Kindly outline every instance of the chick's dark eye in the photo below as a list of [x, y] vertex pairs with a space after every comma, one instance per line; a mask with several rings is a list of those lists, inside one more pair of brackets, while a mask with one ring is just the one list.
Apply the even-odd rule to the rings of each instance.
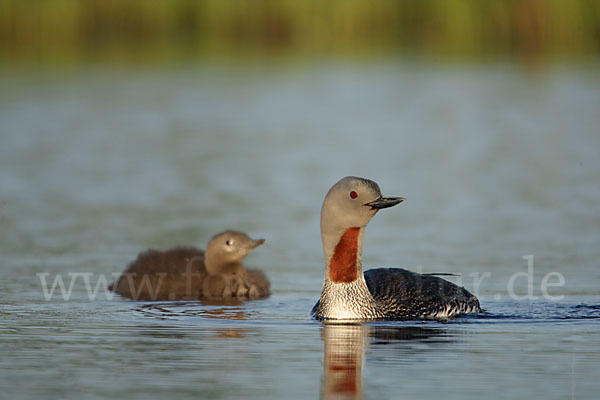
[[233, 244], [233, 240], [230, 239], [226, 241], [226, 245], [229, 246], [231, 246]]
[[356, 199], [358, 197], [358, 193], [355, 191], [351, 191], [350, 194], [350, 198], [352, 199]]

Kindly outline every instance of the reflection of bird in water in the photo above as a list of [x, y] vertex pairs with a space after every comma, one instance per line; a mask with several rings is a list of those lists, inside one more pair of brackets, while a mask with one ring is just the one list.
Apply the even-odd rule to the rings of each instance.
[[[450, 335], [445, 330], [433, 328], [426, 328], [414, 326], [400, 327], [387, 327], [370, 327], [369, 334], [372, 345], [383, 345], [390, 344], [394, 342], [409, 341], [415, 342], [424, 341], [431, 343], [435, 341], [435, 338], [443, 338]], [[447, 340], [441, 340], [441, 342], [447, 342]]]
[[250, 318], [252, 314], [243, 308], [236, 307], [232, 307], [230, 303], [226, 303], [227, 307], [206, 307], [206, 305], [198, 306], [198, 303], [186, 302], [167, 302], [163, 303], [151, 303], [142, 305], [136, 310], [146, 315], [157, 317], [161, 319], [166, 319], [182, 317], [200, 317], [212, 319], [241, 320], [246, 320]]
[[233, 302], [242, 300], [263, 298], [269, 295], [269, 282], [263, 273], [258, 270], [246, 269], [243, 264], [243, 259], [255, 248], [265, 243], [264, 239], [254, 240], [244, 233], [235, 231], [226, 231], [215, 236], [209, 241], [206, 251], [191, 247], [179, 247], [164, 251], [149, 250], [138, 255], [137, 259], [130, 264], [126, 270], [115, 282], [110, 289], [123, 296], [136, 300], [195, 300], [200, 299], [210, 302]]
[[319, 320], [369, 320], [376, 319], [401, 320], [427, 318], [447, 318], [461, 314], [482, 312], [478, 299], [465, 289], [431, 274], [419, 274], [397, 268], [378, 268], [362, 272], [362, 246], [365, 227], [378, 210], [399, 204], [405, 199], [398, 197], [386, 198], [382, 196], [379, 186], [371, 180], [354, 177], [346, 177], [337, 182], [326, 195], [321, 212], [321, 232], [326, 265], [324, 282], [321, 297], [312, 310], [313, 315]]
[[325, 324], [323, 328], [324, 352], [324, 373], [322, 387], [322, 398], [327, 399], [360, 399], [362, 396], [362, 368], [364, 352], [364, 339], [366, 334], [367, 328], [360, 325], [337, 325]]
[[324, 370], [321, 391], [321, 399], [362, 399], [362, 369], [365, 351], [368, 345], [389, 345], [396, 342], [414, 342], [425, 341], [431, 344], [432, 338], [439, 336], [448, 336], [447, 332], [441, 329], [398, 326], [368, 326], [357, 324], [337, 324], [325, 323], [323, 327], [324, 355]]
[[[143, 303], [135, 310], [150, 318], [144, 321], [154, 321], [134, 325], [141, 335], [163, 338], [182, 338], [199, 335], [206, 338], [239, 339], [247, 336], [249, 330], [235, 326], [225, 326], [221, 327], [213, 325], [199, 330], [195, 327], [188, 324], [189, 321], [198, 319], [190, 319], [190, 317], [200, 317], [233, 321], [238, 320], [246, 320], [252, 317], [250, 313], [241, 308], [231, 306], [215, 308], [207, 307], [196, 302], [157, 302], [153, 303]], [[185, 321], [185, 325], [156, 323], [157, 320], [178, 320]]]

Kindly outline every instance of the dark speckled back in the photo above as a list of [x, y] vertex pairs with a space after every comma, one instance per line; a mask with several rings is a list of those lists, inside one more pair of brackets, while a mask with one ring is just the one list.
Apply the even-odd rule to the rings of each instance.
[[443, 279], [432, 275], [414, 273], [403, 269], [395, 268], [379, 268], [369, 270], [364, 273], [367, 286], [377, 303], [379, 310], [384, 314], [386, 319], [409, 319], [433, 317], [442, 317], [459, 313], [482, 312], [478, 299], [465, 289]]

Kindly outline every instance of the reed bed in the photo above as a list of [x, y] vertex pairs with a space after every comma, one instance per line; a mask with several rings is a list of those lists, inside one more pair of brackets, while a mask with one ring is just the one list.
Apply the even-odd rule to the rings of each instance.
[[0, 0], [0, 63], [20, 62], [51, 63], [126, 62], [147, 63], [193, 60], [214, 57], [327, 56], [369, 57], [376, 54], [476, 60], [496, 58], [553, 59], [583, 60], [597, 57], [600, 50], [600, 0], [424, 0], [416, 1], [368, 0], [204, 0]]

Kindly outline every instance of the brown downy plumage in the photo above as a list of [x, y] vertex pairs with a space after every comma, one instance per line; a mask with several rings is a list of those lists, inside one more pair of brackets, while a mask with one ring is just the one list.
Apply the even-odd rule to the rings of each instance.
[[269, 295], [269, 283], [266, 277], [261, 271], [244, 269], [243, 259], [255, 248], [265, 243], [265, 239], [253, 240], [244, 233], [236, 231], [226, 231], [213, 237], [208, 243], [206, 252], [194, 247], [178, 247], [164, 251], [150, 250], [140, 253], [110, 288], [122, 296], [137, 300], [186, 300], [229, 301], [264, 298]]

